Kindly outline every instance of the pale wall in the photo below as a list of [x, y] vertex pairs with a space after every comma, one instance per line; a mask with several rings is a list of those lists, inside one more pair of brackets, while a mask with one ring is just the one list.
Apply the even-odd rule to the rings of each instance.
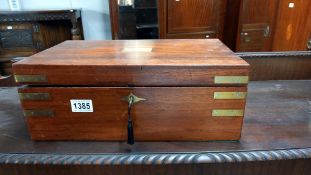
[[[110, 17], [109, 16], [109, 5], [108, 0], [20, 0], [22, 9], [25, 10], [35, 10], [58, 9], [70, 9], [75, 8], [82, 9], [82, 19], [84, 31], [84, 36], [86, 40], [96, 40], [111, 39]], [[10, 10], [8, 0], [0, 0], [0, 10]]]

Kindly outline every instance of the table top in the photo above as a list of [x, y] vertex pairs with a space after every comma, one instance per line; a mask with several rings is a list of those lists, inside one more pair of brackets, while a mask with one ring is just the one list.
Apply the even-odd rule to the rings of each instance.
[[85, 141], [81, 142], [76, 141], [56, 142], [32, 141], [29, 136], [16, 89], [11, 87], [0, 87], [0, 162], [11, 162], [36, 163], [41, 160], [45, 163], [67, 163], [85, 163], [89, 164], [98, 163], [118, 164], [127, 163], [160, 163], [201, 162], [219, 162], [265, 160], [304, 158], [311, 158], [311, 80], [304, 80], [298, 81], [272, 81], [250, 82], [248, 89], [248, 95], [241, 140], [226, 142], [220, 141], [198, 142], [137, 142], [132, 146], [128, 145], [124, 142], [89, 142]]

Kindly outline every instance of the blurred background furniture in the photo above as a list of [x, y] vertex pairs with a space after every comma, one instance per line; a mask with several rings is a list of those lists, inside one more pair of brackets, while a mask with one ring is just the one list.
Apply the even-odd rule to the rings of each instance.
[[[76, 40], [83, 39], [83, 32], [81, 20], [81, 11], [72, 9], [73, 10], [58, 10], [36, 11], [0, 11], [0, 75], [5, 76], [12, 74], [11, 65], [11, 59], [15, 57], [28, 56], [32, 55], [42, 50], [46, 49], [66, 40]], [[5, 81], [10, 85], [14, 85], [13, 78], [8, 78], [10, 79]]]
[[311, 38], [311, 12], [310, 14], [311, 1], [291, 0], [241, 0], [238, 28], [236, 51], [244, 52], [248, 51], [252, 52], [257, 51], [305, 51], [311, 49], [308, 45], [308, 42]]
[[[225, 0], [171, 0], [173, 1], [162, 0], [110, 0], [110, 10], [112, 29], [112, 35], [113, 39], [130, 39], [169, 38], [223, 38], [224, 13], [226, 6]], [[142, 33], [147, 33], [141, 37], [141, 33]]]
[[291, 51], [289, 52], [239, 52], [235, 54], [242, 58], [250, 64], [250, 81], [267, 80], [304, 80], [311, 79], [311, 51]]
[[225, 14], [226, 6], [226, 0], [175, 0], [171, 1], [163, 0], [159, 0], [159, 10], [160, 32], [160, 38], [216, 38], [223, 39], [224, 31]]
[[136, 1], [128, 0], [122, 0], [118, 1], [112, 0], [110, 2], [110, 13], [111, 19], [112, 35], [113, 39], [158, 39], [159, 37], [158, 30], [159, 32], [158, 17], [158, 8], [157, 1], [153, 0], [152, 1], [148, 0], [134, 0]]
[[293, 0], [190, 0], [110, 0], [110, 10], [112, 34], [112, 39], [124, 39], [173, 38], [219, 38], [234, 51], [242, 52], [281, 51], [306, 51], [311, 49], [311, 17], [309, 10], [311, 6], [311, 1]]
[[2, 60], [0, 60], [0, 86], [7, 86], [14, 85], [13, 79], [11, 78], [11, 74], [9, 72], [12, 70], [5, 70], [7, 69], [5, 65], [7, 65], [8, 62], [10, 62], [10, 60], [4, 59]]

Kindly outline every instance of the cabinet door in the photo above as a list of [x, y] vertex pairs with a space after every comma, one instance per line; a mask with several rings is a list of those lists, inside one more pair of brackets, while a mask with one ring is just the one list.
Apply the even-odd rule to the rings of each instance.
[[311, 0], [283, 0], [279, 2], [279, 7], [273, 44], [273, 51], [279, 51], [300, 50], [304, 50], [311, 49], [311, 43], [308, 49], [308, 40], [311, 39], [311, 10], [310, 12], [311, 4]]
[[196, 33], [209, 31], [210, 32], [216, 33], [216, 37], [220, 37], [222, 33], [224, 20], [224, 12], [226, 3], [226, 0], [167, 0], [167, 34], [190, 33]]
[[237, 38], [237, 51], [271, 51], [272, 41], [271, 33], [273, 32], [274, 24], [274, 20], [277, 8], [278, 0], [242, 0], [241, 5], [239, 21], [239, 26]]

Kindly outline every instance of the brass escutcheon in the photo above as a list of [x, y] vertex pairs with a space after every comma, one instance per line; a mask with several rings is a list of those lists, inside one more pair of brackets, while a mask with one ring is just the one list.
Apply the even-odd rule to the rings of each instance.
[[123, 100], [127, 101], [130, 105], [130, 103], [133, 104], [134, 104], [141, 101], [145, 101], [146, 99], [135, 96], [133, 93], [131, 93], [127, 96], [123, 97]]

